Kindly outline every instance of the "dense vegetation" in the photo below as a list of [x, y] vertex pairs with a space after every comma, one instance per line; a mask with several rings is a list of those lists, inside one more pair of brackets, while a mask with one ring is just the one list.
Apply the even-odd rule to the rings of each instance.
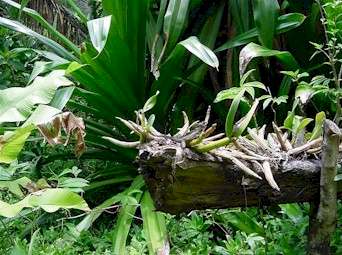
[[[24, 1], [0, 0], [0, 7], [0, 164], [0, 204], [1, 254], [170, 254], [200, 254], [302, 254], [306, 253], [309, 228], [310, 203], [303, 203], [245, 208], [196, 211], [176, 216], [155, 211], [153, 200], [138, 170], [136, 145], [149, 141], [149, 133], [177, 133], [185, 120], [191, 123], [204, 118], [208, 105], [212, 106], [212, 120], [225, 135], [207, 144], [205, 134], [191, 140], [186, 146], [201, 153], [232, 144], [239, 138], [250, 135], [250, 129], [261, 130], [265, 124], [266, 132], [272, 132], [274, 125], [287, 135], [292, 147], [321, 139], [325, 119], [330, 119], [341, 127], [342, 35], [342, 2], [338, 0], [325, 1], [199, 0], [112, 0], [88, 1]], [[339, 203], [337, 227], [330, 244], [332, 254], [342, 254], [342, 207]], [[336, 182], [342, 180], [339, 164]], [[51, 7], [51, 12], [46, 13], [46, 6]]]

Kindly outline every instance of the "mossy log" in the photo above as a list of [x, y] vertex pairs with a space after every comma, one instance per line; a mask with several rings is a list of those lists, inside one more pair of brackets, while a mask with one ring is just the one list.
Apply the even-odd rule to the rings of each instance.
[[[323, 140], [319, 133], [312, 135], [309, 140], [294, 134], [289, 141], [287, 130], [285, 133], [273, 122], [274, 133], [265, 133], [266, 125], [258, 129], [247, 128], [248, 136], [227, 137], [222, 133], [211, 136], [216, 128], [216, 123], [208, 127], [210, 112], [210, 106], [203, 122], [197, 121], [190, 125], [187, 115], [184, 112], [184, 124], [175, 135], [159, 133], [146, 119], [144, 111], [136, 111], [137, 119], [136, 123], [118, 118], [126, 126], [140, 137], [139, 141], [130, 142], [118, 140], [112, 137], [102, 137], [118, 146], [129, 148], [136, 148], [139, 152], [137, 160], [141, 173], [144, 177], [155, 204], [157, 210], [176, 214], [198, 209], [240, 207], [270, 205], [295, 202], [306, 202], [319, 201], [321, 158]], [[342, 143], [335, 153], [342, 150]]]
[[[320, 161], [316, 159], [290, 159], [272, 167], [273, 176], [281, 191], [274, 190], [264, 178], [260, 180], [253, 177], [248, 177], [234, 164], [224, 159], [207, 154], [197, 153], [187, 148], [180, 148], [182, 152], [181, 162], [174, 167], [175, 149], [156, 142], [152, 142], [141, 146], [138, 160], [140, 164], [140, 170], [144, 177], [150, 192], [155, 202], [156, 209], [165, 212], [176, 214], [193, 210], [213, 208], [225, 208], [270, 205], [295, 202], [307, 202], [319, 200], [320, 180]], [[166, 144], [173, 143], [169, 140]], [[264, 177], [261, 172], [260, 176]]]

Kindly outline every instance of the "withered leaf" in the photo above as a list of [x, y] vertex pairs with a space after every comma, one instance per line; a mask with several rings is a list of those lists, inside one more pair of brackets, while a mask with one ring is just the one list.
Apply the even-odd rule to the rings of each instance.
[[[80, 157], [86, 149], [84, 138], [86, 134], [85, 131], [85, 127], [83, 119], [75, 116], [72, 112], [66, 112], [61, 114], [57, 115], [50, 121], [46, 123], [37, 125], [38, 129], [43, 136], [50, 145], [64, 144], [65, 147], [69, 142], [73, 135], [76, 141], [75, 148], [75, 153], [77, 157]], [[62, 131], [64, 131], [66, 138], [63, 138]]]

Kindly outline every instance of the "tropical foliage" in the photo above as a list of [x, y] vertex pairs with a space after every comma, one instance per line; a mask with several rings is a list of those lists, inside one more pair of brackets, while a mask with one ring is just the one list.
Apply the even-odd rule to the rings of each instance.
[[[0, 0], [11, 17], [0, 17], [0, 25], [14, 32], [10, 39], [4, 36], [0, 58], [0, 65], [4, 66], [0, 94], [0, 116], [1, 132], [0, 161], [3, 165], [0, 174], [0, 188], [7, 188], [11, 194], [8, 202], [0, 202], [0, 216], [18, 217], [40, 209], [47, 212], [54, 212], [61, 208], [84, 210], [83, 219], [71, 230], [76, 240], [106, 211], [118, 208], [115, 227], [110, 233], [112, 254], [125, 254], [127, 239], [136, 230], [146, 243], [144, 250], [152, 254], [168, 253], [169, 245], [165, 215], [155, 211], [153, 202], [135, 163], [136, 151], [131, 144], [144, 138], [128, 131], [124, 124], [148, 112], [150, 116], [144, 126], [175, 134], [183, 121], [183, 110], [192, 122], [204, 115], [208, 105], [212, 105], [215, 118], [225, 135], [218, 145], [222, 146], [245, 134], [248, 127], [257, 127], [274, 122], [283, 128], [291, 130], [293, 140], [299, 139], [309, 126], [312, 132], [306, 135], [309, 141], [321, 137], [323, 119], [330, 118], [339, 122], [341, 117], [341, 16], [334, 14], [341, 5], [340, 1], [329, 2], [325, 5], [317, 1], [284, 1], [240, 0], [220, 1], [161, 0], [91, 1], [95, 8], [93, 15], [87, 15], [72, 1], [67, 1], [80, 23], [87, 26], [89, 34], [80, 47], [62, 34], [39, 13], [29, 8], [28, 1]], [[228, 235], [215, 248], [204, 246], [205, 234], [194, 240], [198, 232], [205, 233], [208, 228], [216, 224], [216, 219], [209, 222], [195, 213], [181, 224], [192, 231], [189, 235], [199, 247], [180, 247], [187, 252], [227, 254], [235, 253], [244, 244], [247, 254], [262, 248], [270, 237], [269, 233], [244, 212], [232, 212], [212, 215], [244, 232], [237, 232], [238, 239], [233, 241]], [[59, 164], [58, 160], [96, 162], [96, 167], [87, 167], [88, 172], [70, 166], [54, 170], [53, 174], [46, 170], [54, 164]], [[138, 208], [143, 220], [143, 230], [130, 229]], [[176, 225], [171, 228], [171, 241], [179, 244], [185, 235], [179, 234]], [[35, 44], [17, 45], [13, 40], [23, 34]], [[74, 151], [69, 147], [48, 148], [42, 138], [51, 145], [74, 144]], [[39, 24], [46, 33], [40, 34], [30, 28], [32, 23]], [[275, 228], [276, 217], [270, 216], [262, 219]], [[300, 208], [282, 207], [288, 213], [292, 209], [300, 214]], [[39, 235], [36, 231], [31, 238], [32, 244]], [[129, 141], [120, 147], [117, 140]], [[248, 226], [241, 226], [241, 222], [248, 220]], [[33, 67], [29, 76], [26, 70]], [[141, 241], [132, 238], [131, 243]]]

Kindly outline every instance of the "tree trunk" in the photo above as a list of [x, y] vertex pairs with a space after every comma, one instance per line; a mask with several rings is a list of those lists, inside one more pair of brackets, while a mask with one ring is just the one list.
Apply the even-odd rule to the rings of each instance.
[[324, 135], [321, 172], [320, 176], [320, 200], [311, 204], [310, 226], [309, 235], [309, 245], [308, 254], [313, 255], [325, 254], [330, 255], [330, 242], [331, 236], [335, 230], [337, 215], [337, 186], [334, 180], [337, 172], [337, 166], [339, 154], [339, 147], [341, 136], [341, 132], [337, 126], [331, 121], [326, 121], [324, 125]]
[[[58, 0], [31, 0], [28, 5], [28, 7], [35, 10], [39, 13], [51, 24], [55, 25], [58, 31], [63, 34], [77, 44], [79, 44], [83, 41], [87, 34], [85, 25], [80, 22], [73, 14], [70, 10], [69, 10]], [[32, 20], [33, 19], [28, 18], [27, 21], [30, 27], [34, 30], [41, 33], [45, 30], [41, 26]]]

